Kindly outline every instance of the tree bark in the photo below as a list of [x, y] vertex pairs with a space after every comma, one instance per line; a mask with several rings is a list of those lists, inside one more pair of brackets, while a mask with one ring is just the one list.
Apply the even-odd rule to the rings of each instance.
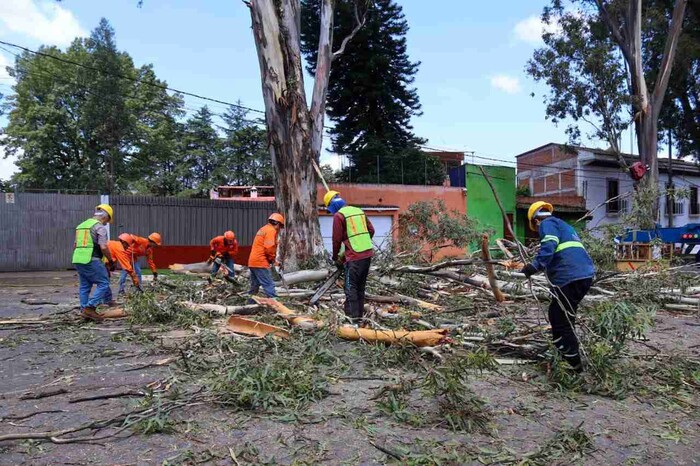
[[316, 204], [316, 181], [312, 161], [319, 154], [314, 154], [311, 141], [315, 139], [314, 132], [323, 130], [314, 126], [305, 95], [300, 47], [300, 2], [296, 0], [254, 0], [248, 4], [251, 14], [253, 32], [259, 61], [276, 197], [278, 210], [286, 217], [286, 227], [280, 241], [280, 259], [284, 261], [286, 270], [296, 270], [303, 264], [323, 255], [323, 248]]

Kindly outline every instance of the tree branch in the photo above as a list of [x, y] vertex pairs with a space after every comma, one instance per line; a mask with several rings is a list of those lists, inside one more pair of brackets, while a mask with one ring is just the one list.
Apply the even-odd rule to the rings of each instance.
[[623, 33], [614, 18], [611, 17], [603, 0], [595, 0], [596, 5], [598, 6], [599, 14], [608, 26], [612, 34], [615, 41], [621, 49], [622, 52], [628, 62], [631, 63], [632, 59], [628, 43], [628, 38]]
[[360, 17], [358, 7], [358, 0], [354, 4], [354, 9], [355, 15], [356, 25], [352, 32], [348, 36], [344, 38], [339, 49], [332, 54], [331, 60], [335, 60], [344, 53], [346, 46], [351, 39], [355, 36], [364, 25], [366, 21], [367, 10], [366, 9], [361, 19]]
[[676, 0], [669, 29], [669, 33], [666, 42], [660, 70], [659, 71], [659, 76], [656, 82], [652, 97], [653, 118], [658, 118], [662, 102], [667, 89], [675, 56], [680, 34], [682, 30], [683, 21], [687, 4], [687, 0]]

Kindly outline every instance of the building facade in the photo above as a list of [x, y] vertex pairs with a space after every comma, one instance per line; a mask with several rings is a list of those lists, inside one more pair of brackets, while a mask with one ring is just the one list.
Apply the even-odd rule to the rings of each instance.
[[[621, 168], [616, 155], [603, 150], [549, 143], [516, 156], [518, 186], [522, 190], [528, 189], [530, 197], [557, 202], [557, 198], [579, 199], [588, 211], [593, 211], [588, 221], [587, 228], [594, 229], [607, 225], [619, 223], [621, 216], [630, 212], [634, 182], [628, 171]], [[700, 165], [689, 162], [659, 158], [659, 185], [660, 197], [659, 223], [663, 226], [675, 226], [700, 222], [700, 206], [698, 194], [700, 187]], [[628, 154], [622, 155], [629, 165], [639, 158]], [[676, 198], [667, 194], [682, 191], [688, 195], [683, 198]]]

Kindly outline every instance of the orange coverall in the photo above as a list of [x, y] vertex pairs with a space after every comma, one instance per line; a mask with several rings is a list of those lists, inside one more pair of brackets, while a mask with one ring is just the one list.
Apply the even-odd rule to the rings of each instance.
[[278, 233], [274, 226], [267, 224], [258, 230], [252, 245], [248, 263], [248, 267], [255, 268], [268, 268], [275, 262], [278, 243]]
[[123, 270], [127, 272], [131, 278], [134, 286], [139, 286], [138, 276], [134, 272], [130, 254], [124, 249], [120, 241], [111, 240], [106, 244], [114, 261], [118, 262]]
[[153, 273], [157, 273], [157, 269], [153, 257], [153, 248], [150, 243], [148, 239], [140, 236], [132, 235], [132, 237], [134, 240], [134, 244], [125, 251], [130, 258], [133, 253], [134, 261], [139, 257], [145, 256], [147, 258], [147, 262], [150, 268]]

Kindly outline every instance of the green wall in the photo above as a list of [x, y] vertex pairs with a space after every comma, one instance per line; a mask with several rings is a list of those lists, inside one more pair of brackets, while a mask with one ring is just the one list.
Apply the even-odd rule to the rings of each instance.
[[[467, 214], [469, 218], [477, 220], [482, 226], [494, 232], [491, 240], [505, 237], [503, 217], [490, 188], [478, 165], [465, 164], [467, 196]], [[499, 166], [481, 166], [490, 178], [497, 192], [499, 198], [506, 212], [511, 214], [515, 220], [516, 206], [516, 177], [515, 168]], [[518, 226], [513, 220], [513, 227], [518, 237]]]

